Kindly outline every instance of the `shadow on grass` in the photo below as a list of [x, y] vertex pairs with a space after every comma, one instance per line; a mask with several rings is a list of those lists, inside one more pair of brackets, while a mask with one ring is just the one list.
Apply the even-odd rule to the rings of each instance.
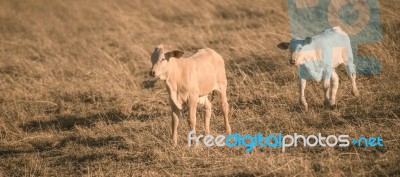
[[100, 148], [107, 147], [107, 149], [113, 149], [115, 148], [119, 150], [128, 150], [129, 146], [125, 140], [122, 136], [115, 136], [95, 137], [72, 135], [58, 140], [43, 140], [39, 139], [30, 141], [24, 146], [19, 145], [19, 146], [8, 145], [0, 146], [0, 157], [14, 155], [32, 153], [36, 153], [40, 152], [43, 153], [42, 156], [51, 157], [60, 155], [60, 150], [70, 145], [75, 146], [80, 145], [93, 148]]
[[123, 149], [127, 150], [129, 148], [127, 144], [126, 143], [124, 138], [120, 136], [116, 136], [96, 137], [98, 138], [90, 137], [73, 136], [69, 136], [60, 140], [56, 147], [60, 148], [64, 147], [68, 144], [72, 143], [73, 144], [79, 144], [91, 147], [95, 147], [112, 146], [117, 148], [118, 149]]
[[113, 110], [105, 113], [100, 113], [92, 115], [85, 117], [80, 117], [72, 115], [60, 115], [55, 117], [55, 119], [51, 120], [44, 121], [36, 120], [20, 125], [20, 128], [28, 132], [43, 131], [51, 129], [57, 129], [63, 131], [67, 131], [73, 129], [75, 125], [89, 127], [100, 121], [104, 121], [109, 123], [114, 124], [122, 121], [128, 119], [128, 115], [118, 111]]
[[0, 157], [11, 155], [15, 155], [23, 153], [32, 153], [36, 151], [30, 149], [29, 150], [21, 149], [4, 149], [3, 146], [0, 150]]
[[154, 88], [157, 81], [158, 80], [147, 80], [143, 82], [142, 83], [142, 87], [147, 89], [150, 88]]
[[240, 177], [252, 177], [259, 176], [262, 174], [256, 173], [257, 174], [250, 172], [240, 172], [236, 173], [232, 173], [227, 175], [216, 175], [220, 177], [225, 176]]

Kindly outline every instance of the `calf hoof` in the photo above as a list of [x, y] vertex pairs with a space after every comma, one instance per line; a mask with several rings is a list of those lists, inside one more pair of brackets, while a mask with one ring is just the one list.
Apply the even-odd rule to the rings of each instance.
[[172, 140], [172, 146], [175, 147], [177, 146], [177, 140], [173, 139], [175, 140]]
[[330, 108], [331, 110], [335, 110], [337, 108], [337, 104], [331, 104]]
[[360, 95], [358, 91], [359, 90], [353, 90], [353, 95], [357, 97], [361, 96]]
[[325, 108], [328, 108], [332, 106], [331, 102], [329, 101], [324, 101], [323, 105], [324, 105]]
[[230, 128], [226, 131], [228, 135], [231, 134], [231, 129]]
[[208, 132], [206, 129], [204, 132], [205, 135], [209, 135], [210, 133], [209, 129]]
[[304, 102], [300, 100], [300, 109], [305, 109], [303, 110], [308, 111], [308, 105], [304, 100]]
[[302, 107], [305, 112], [306, 110], [306, 113], [309, 109], [308, 110], [308, 105], [303, 105], [303, 107]]

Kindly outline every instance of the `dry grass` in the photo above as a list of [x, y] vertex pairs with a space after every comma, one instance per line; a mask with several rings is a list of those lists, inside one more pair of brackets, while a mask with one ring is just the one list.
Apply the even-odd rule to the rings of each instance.
[[[322, 108], [322, 90], [319, 84], [309, 84], [307, 90], [310, 112], [301, 112], [297, 104], [296, 69], [288, 65], [287, 54], [275, 48], [277, 43], [289, 39], [289, 24], [286, 1], [179, 1], [167, 0], [158, 2], [138, 0], [98, 1], [26, 0], [22, 1], [2, 0], [0, 9], [0, 176], [78, 176], [182, 175], [285, 176], [387, 176], [400, 175], [400, 108], [399, 75], [400, 39], [399, 0], [382, 0], [380, 5], [384, 41], [359, 48], [362, 54], [375, 56], [381, 60], [384, 71], [379, 75], [358, 75], [358, 83], [362, 98], [356, 99], [350, 93], [350, 82], [341, 67], [338, 109], [330, 110]], [[158, 43], [186, 51], [185, 57], [195, 49], [207, 46], [216, 50], [226, 59], [229, 84], [228, 88], [231, 111], [231, 124], [233, 131], [243, 133], [293, 133], [312, 134], [320, 132], [326, 134], [348, 134], [352, 137], [365, 136], [383, 136], [385, 146], [381, 148], [290, 148], [284, 153], [274, 148], [258, 148], [247, 154], [243, 148], [188, 148], [186, 140], [188, 126], [185, 120], [181, 121], [179, 132], [179, 147], [170, 147], [170, 114], [164, 84], [147, 76], [150, 68], [149, 54]], [[211, 124], [212, 134], [224, 133], [220, 106], [215, 106]], [[203, 130], [202, 117], [198, 117], [198, 129]]]

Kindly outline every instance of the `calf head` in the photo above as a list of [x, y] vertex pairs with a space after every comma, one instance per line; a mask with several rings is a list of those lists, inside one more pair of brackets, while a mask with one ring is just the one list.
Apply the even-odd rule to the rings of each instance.
[[290, 53], [290, 57], [289, 60], [290, 64], [297, 65], [300, 63], [300, 59], [305, 58], [301, 55], [305, 54], [303, 52], [303, 47], [312, 43], [312, 39], [311, 37], [307, 37], [304, 39], [299, 38], [295, 37], [289, 42], [283, 42], [277, 45], [277, 47], [283, 50], [285, 50], [289, 49]]
[[163, 45], [158, 45], [155, 49], [151, 56], [152, 67], [150, 72], [150, 76], [164, 80], [167, 78], [167, 73], [171, 66], [171, 61], [174, 57], [176, 59], [181, 58], [184, 53], [184, 52], [178, 50], [168, 51], [164, 49]]

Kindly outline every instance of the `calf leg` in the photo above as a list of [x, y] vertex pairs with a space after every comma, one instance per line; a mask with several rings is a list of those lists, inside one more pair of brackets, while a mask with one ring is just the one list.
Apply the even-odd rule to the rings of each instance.
[[[196, 115], [198, 100], [198, 95], [193, 95], [189, 96], [189, 118], [188, 120], [190, 128], [190, 131], [196, 130]], [[194, 137], [196, 137], [196, 133], [195, 132]]]
[[330, 79], [324, 79], [323, 83], [324, 99], [324, 105], [325, 107], [329, 107], [330, 105], [330, 94], [329, 96], [330, 92]]
[[331, 105], [335, 105], [336, 103], [336, 96], [339, 85], [339, 78], [336, 72], [334, 70], [332, 73], [332, 77], [331, 82], [332, 80], [332, 86], [331, 91], [332, 89], [331, 96]]
[[210, 132], [210, 127], [209, 129], [210, 121], [211, 113], [212, 105], [210, 101], [206, 98], [204, 106], [205, 116], [204, 121], [205, 133], [207, 136]]
[[226, 88], [224, 85], [222, 89], [221, 87], [220, 93], [221, 101], [221, 105], [223, 113], [224, 118], [224, 122], [226, 129], [227, 133], [230, 134], [231, 132], [231, 127], [230, 127], [228, 115], [229, 115], [229, 105], [227, 101]]
[[359, 96], [359, 94], [356, 84], [356, 74], [350, 74], [351, 84], [352, 82], [352, 87], [353, 91], [352, 89], [353, 94], [357, 97]]
[[181, 112], [175, 105], [171, 99], [170, 102], [172, 113], [172, 123], [171, 121], [172, 127], [172, 134], [173, 146], [176, 146], [177, 144], [177, 140], [178, 132], [177, 132], [179, 121], [179, 117], [181, 117]]
[[306, 101], [305, 96], [306, 80], [304, 79], [299, 79], [299, 101], [302, 106], [303, 106], [305, 110], [308, 110], [308, 105]]

